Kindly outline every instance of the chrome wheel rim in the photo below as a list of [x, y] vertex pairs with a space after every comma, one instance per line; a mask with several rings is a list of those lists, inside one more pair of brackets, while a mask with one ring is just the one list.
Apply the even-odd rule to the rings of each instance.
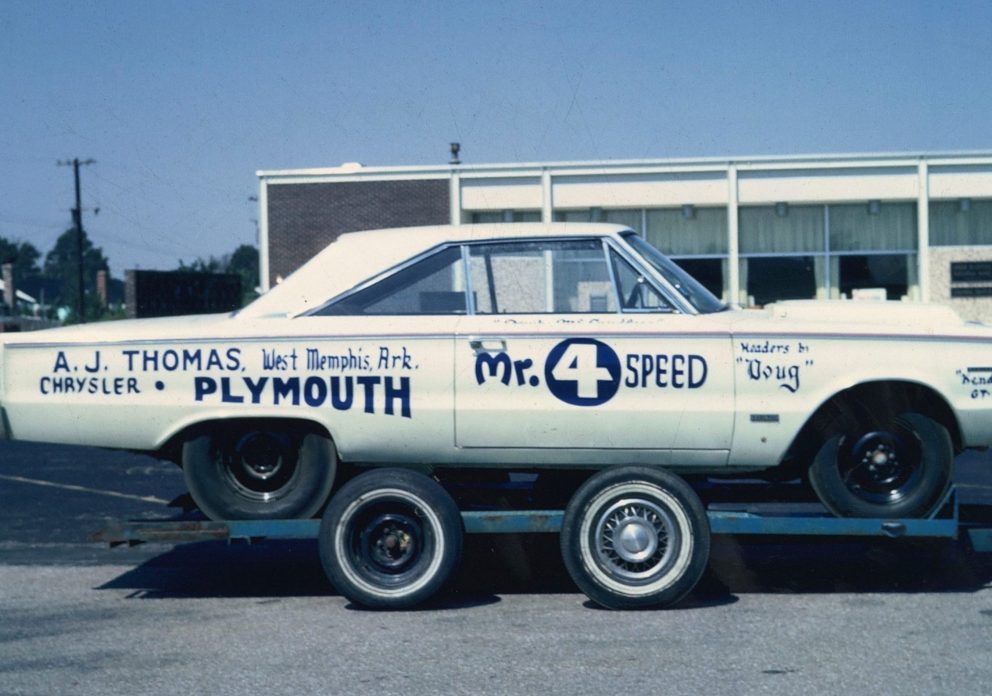
[[623, 498], [612, 503], [599, 516], [593, 531], [593, 547], [598, 564], [612, 576], [633, 583], [649, 581], [672, 562], [680, 541], [678, 529], [667, 510], [653, 501], [640, 498]]

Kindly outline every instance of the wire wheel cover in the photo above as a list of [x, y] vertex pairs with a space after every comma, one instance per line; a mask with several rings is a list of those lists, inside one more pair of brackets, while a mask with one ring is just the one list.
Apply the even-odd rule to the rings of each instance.
[[593, 545], [598, 563], [610, 574], [629, 582], [649, 581], [671, 562], [681, 541], [678, 529], [667, 511], [655, 502], [638, 498], [625, 498], [615, 502], [601, 513], [593, 531]]

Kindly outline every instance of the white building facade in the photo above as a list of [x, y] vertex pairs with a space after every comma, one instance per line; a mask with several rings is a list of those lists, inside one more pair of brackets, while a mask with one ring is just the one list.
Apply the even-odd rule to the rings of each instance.
[[598, 221], [622, 223], [638, 231], [727, 301], [746, 306], [761, 306], [780, 299], [888, 299], [951, 304], [964, 318], [992, 321], [992, 153], [912, 153], [892, 154], [472, 165], [464, 164], [428, 167], [363, 167], [353, 164], [335, 168], [259, 172], [261, 217], [260, 242], [263, 282], [276, 282], [343, 231], [399, 225], [509, 221]]

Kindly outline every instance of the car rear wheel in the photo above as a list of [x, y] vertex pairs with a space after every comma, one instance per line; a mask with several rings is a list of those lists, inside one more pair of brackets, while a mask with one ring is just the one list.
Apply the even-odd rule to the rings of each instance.
[[336, 451], [330, 439], [324, 435], [296, 430], [276, 423], [259, 422], [218, 427], [214, 432], [187, 440], [183, 447], [183, 467], [186, 483], [197, 506], [211, 519], [272, 519], [313, 517], [327, 500], [334, 482], [337, 460]]
[[328, 577], [339, 592], [356, 604], [375, 609], [404, 609], [413, 607], [434, 595], [446, 582], [460, 560], [464, 534], [461, 516], [454, 500], [437, 482], [423, 474], [408, 470], [389, 468], [369, 471], [348, 482], [333, 497], [322, 519], [318, 543], [321, 561]]
[[906, 413], [885, 422], [868, 424], [827, 440], [820, 449], [809, 470], [811, 484], [824, 505], [836, 515], [846, 517], [911, 518], [928, 516], [941, 504], [951, 483], [953, 462], [953, 445], [946, 429], [931, 419], [918, 413]]
[[619, 609], [669, 606], [679, 601], [695, 586], [705, 569], [709, 559], [710, 533], [706, 512], [696, 493], [680, 478], [664, 470], [631, 467], [601, 471], [580, 487], [566, 508], [560, 542], [565, 565], [573, 580], [590, 599], [605, 607]]

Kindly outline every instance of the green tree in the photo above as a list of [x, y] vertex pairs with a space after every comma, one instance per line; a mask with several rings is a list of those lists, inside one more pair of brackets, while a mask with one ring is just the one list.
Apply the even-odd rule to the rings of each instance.
[[227, 264], [227, 272], [241, 275], [242, 297], [242, 306], [246, 305], [257, 296], [255, 290], [259, 283], [259, 253], [257, 248], [251, 245], [243, 244], [232, 253]]
[[[76, 230], [71, 228], [60, 235], [54, 246], [45, 257], [43, 272], [44, 276], [58, 280], [60, 289], [54, 304], [69, 307], [75, 317], [78, 305], [78, 256]], [[96, 276], [98, 271], [109, 269], [108, 261], [100, 248], [93, 245], [84, 231], [82, 240], [83, 246], [83, 259], [84, 295], [87, 318], [97, 318], [103, 312], [96, 291]]]
[[188, 264], [180, 259], [177, 271], [189, 272], [238, 274], [241, 278], [242, 307], [256, 297], [255, 289], [259, 283], [259, 253], [257, 248], [251, 245], [243, 244], [236, 248], [233, 253], [219, 257], [210, 256], [206, 259], [199, 257]]
[[188, 264], [180, 258], [179, 265], [176, 270], [182, 272], [207, 273], [225, 273], [228, 259], [225, 255], [219, 258], [211, 256], [206, 259], [199, 257], [189, 264]]
[[13, 263], [15, 279], [22, 280], [34, 279], [41, 275], [41, 270], [38, 264], [41, 257], [40, 251], [28, 242], [11, 241], [0, 236], [0, 264]]

